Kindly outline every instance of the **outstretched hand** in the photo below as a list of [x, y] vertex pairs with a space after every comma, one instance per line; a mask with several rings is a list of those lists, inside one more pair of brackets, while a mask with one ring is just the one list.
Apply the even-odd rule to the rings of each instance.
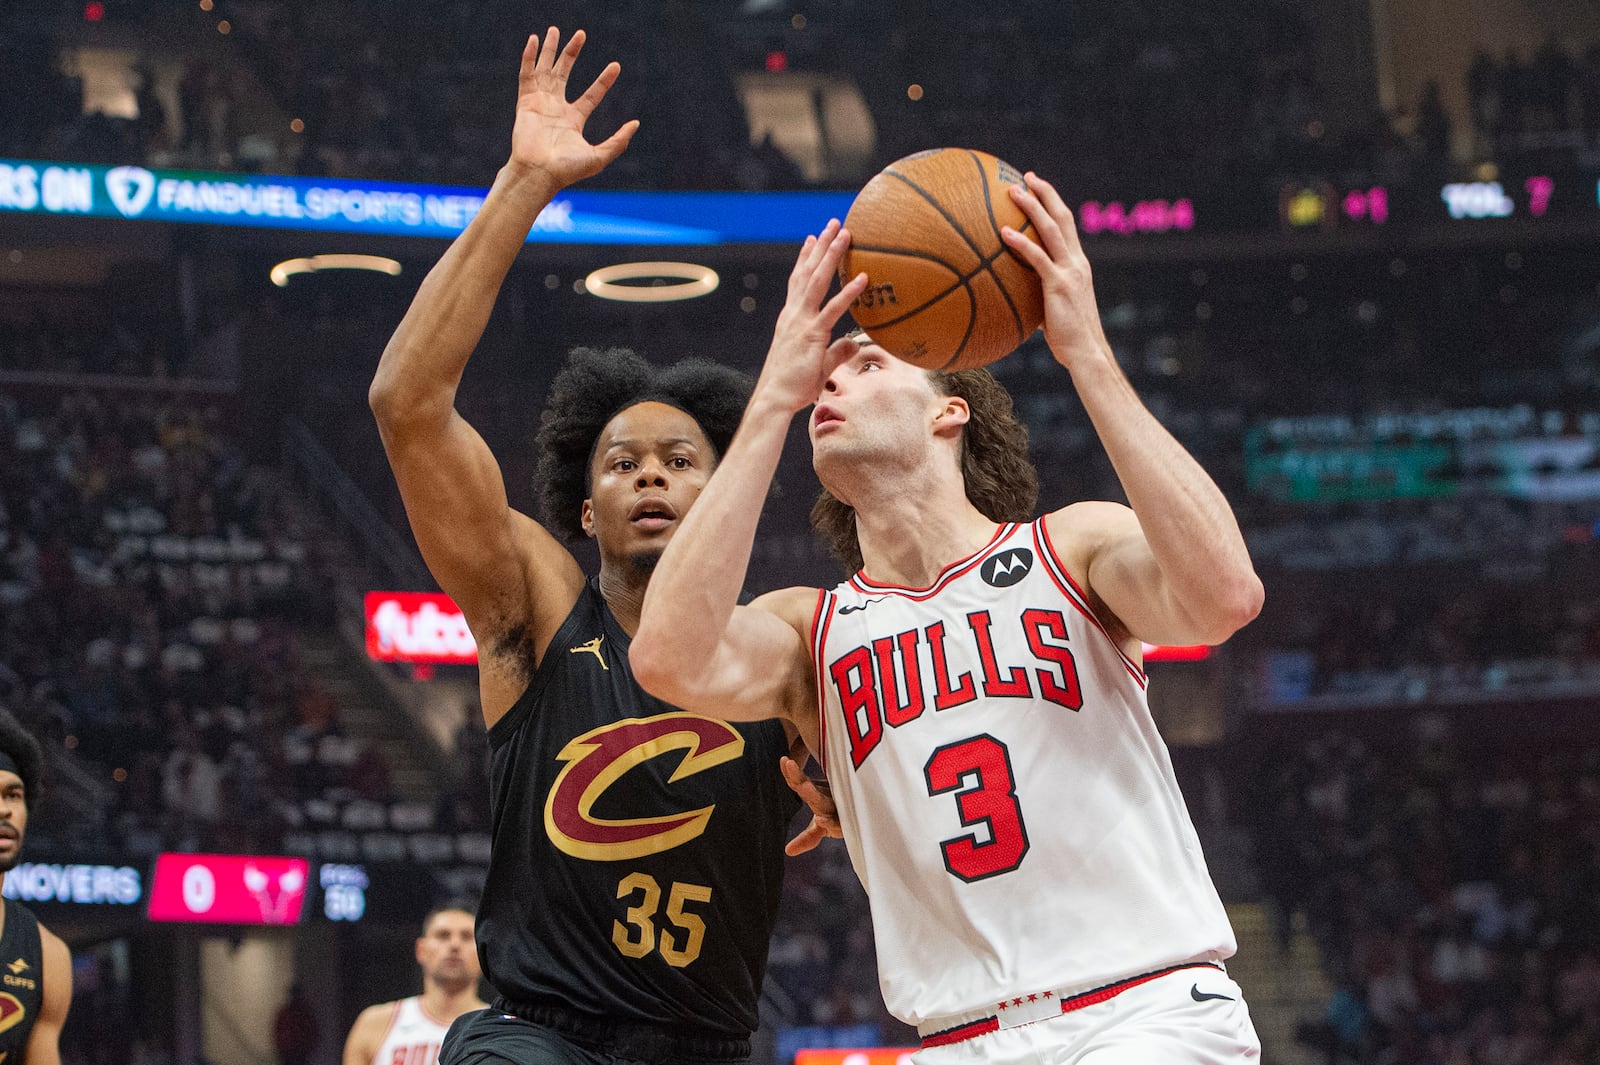
[[794, 758], [785, 756], [779, 762], [787, 784], [813, 812], [812, 822], [786, 845], [785, 853], [791, 857], [813, 850], [824, 838], [842, 838], [842, 831], [832, 797], [826, 790], [825, 782], [817, 782], [807, 777]]
[[624, 151], [640, 123], [630, 119], [604, 141], [592, 145], [583, 134], [586, 122], [619, 76], [620, 65], [612, 61], [577, 100], [567, 100], [567, 81], [586, 38], [582, 30], [575, 32], [564, 48], [560, 47], [560, 30], [551, 26], [542, 42], [537, 34], [529, 37], [522, 57], [510, 162], [545, 173], [560, 188], [600, 172]]
[[1035, 269], [1043, 283], [1046, 339], [1057, 361], [1070, 370], [1085, 359], [1110, 357], [1110, 349], [1102, 328], [1094, 292], [1090, 265], [1081, 244], [1072, 213], [1054, 187], [1030, 171], [1024, 176], [1025, 186], [1009, 185], [1011, 197], [1027, 215], [1040, 238], [1037, 244], [1010, 226], [1002, 228], [1002, 237], [1008, 246]]
[[834, 366], [855, 349], [855, 344], [829, 346], [832, 329], [866, 286], [867, 276], [862, 272], [844, 284], [832, 298], [823, 303], [849, 243], [849, 233], [836, 219], [830, 221], [819, 236], [807, 236], [789, 280], [786, 303], [777, 320], [773, 340], [756, 389], [757, 395], [769, 398], [792, 414], [815, 402]]

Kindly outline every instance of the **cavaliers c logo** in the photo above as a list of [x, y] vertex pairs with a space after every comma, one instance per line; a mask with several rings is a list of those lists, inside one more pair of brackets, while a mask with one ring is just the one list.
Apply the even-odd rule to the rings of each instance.
[[26, 1011], [19, 999], [9, 993], [0, 992], [0, 1034], [14, 1027], [23, 1021], [26, 1015]]
[[607, 788], [635, 766], [672, 751], [686, 752], [667, 782], [672, 783], [743, 756], [745, 740], [730, 724], [679, 711], [651, 717], [628, 719], [596, 728], [570, 741], [557, 756], [565, 765], [551, 788], [544, 808], [547, 836], [562, 853], [587, 860], [612, 861], [631, 859], [665, 851], [694, 839], [703, 833], [716, 806], [666, 815], [608, 820], [594, 816], [591, 811]]

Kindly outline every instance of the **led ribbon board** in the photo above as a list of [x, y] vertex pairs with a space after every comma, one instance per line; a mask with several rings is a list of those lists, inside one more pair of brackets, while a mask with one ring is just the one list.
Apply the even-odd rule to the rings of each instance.
[[[93, 217], [394, 236], [453, 238], [465, 229], [481, 207], [487, 190], [467, 187], [107, 166], [0, 159], [0, 211], [67, 217]], [[831, 218], [844, 218], [854, 197], [854, 192], [617, 192], [577, 190], [561, 194], [540, 214], [527, 240], [536, 243], [648, 245], [713, 245], [729, 243], [793, 243], [821, 230]]]

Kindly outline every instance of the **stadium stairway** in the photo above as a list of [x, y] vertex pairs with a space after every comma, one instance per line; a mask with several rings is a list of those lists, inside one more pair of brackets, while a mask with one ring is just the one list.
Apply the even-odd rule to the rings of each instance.
[[1332, 990], [1322, 971], [1316, 946], [1300, 920], [1295, 922], [1287, 951], [1279, 948], [1267, 904], [1260, 902], [1229, 903], [1226, 908], [1240, 947], [1238, 953], [1228, 963], [1229, 974], [1243, 988], [1263, 1049], [1262, 1061], [1271, 1065], [1318, 1065], [1320, 1054], [1299, 1044], [1295, 1031], [1302, 1021], [1320, 1018]]
[[346, 735], [376, 747], [389, 769], [394, 798], [411, 801], [435, 801], [455, 769], [446, 763], [435, 742], [402, 710], [391, 705], [391, 699], [374, 678], [368, 664], [359, 660], [345, 641], [335, 631], [319, 631], [302, 635], [301, 657], [308, 670], [338, 703], [340, 723]]

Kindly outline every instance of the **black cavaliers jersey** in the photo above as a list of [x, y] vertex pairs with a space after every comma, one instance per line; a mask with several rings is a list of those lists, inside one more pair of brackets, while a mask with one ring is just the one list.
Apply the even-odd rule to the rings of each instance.
[[786, 827], [800, 804], [783, 781], [777, 762], [786, 751], [784, 728], [778, 720], [732, 724], [684, 713], [648, 695], [633, 681], [627, 655], [629, 638], [606, 605], [592, 577], [550, 644], [529, 688], [490, 732], [494, 847], [475, 931], [484, 974], [503, 997], [520, 1005], [552, 1004], [618, 1021], [656, 1024], [743, 1039], [758, 1026], [757, 1006], [769, 941], [779, 902]]
[[13, 900], [4, 900], [4, 927], [0, 937], [0, 1062], [18, 1062], [22, 1060], [32, 1028], [39, 1013], [43, 995], [43, 961], [39, 921], [29, 909]]

